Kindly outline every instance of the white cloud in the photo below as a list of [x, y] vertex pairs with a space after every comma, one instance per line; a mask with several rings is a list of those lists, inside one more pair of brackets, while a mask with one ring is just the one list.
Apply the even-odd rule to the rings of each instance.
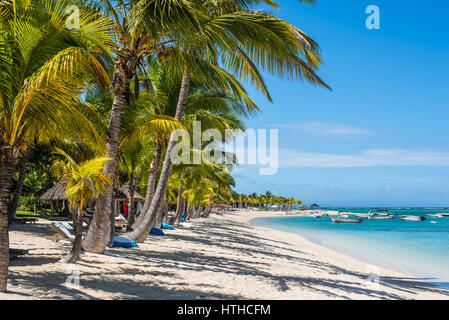
[[312, 152], [294, 149], [279, 148], [279, 167], [337, 167], [341, 168], [360, 167], [393, 166], [449, 166], [449, 152], [425, 149], [369, 149], [356, 153], [350, 154], [328, 153]]
[[347, 125], [340, 124], [336, 124], [320, 121], [306, 121], [308, 122], [286, 123], [280, 123], [274, 124], [280, 128], [285, 128], [293, 130], [302, 133], [311, 135], [326, 136], [334, 137], [336, 136], [340, 137], [345, 136], [353, 136], [368, 135], [373, 134], [373, 131], [362, 127]]

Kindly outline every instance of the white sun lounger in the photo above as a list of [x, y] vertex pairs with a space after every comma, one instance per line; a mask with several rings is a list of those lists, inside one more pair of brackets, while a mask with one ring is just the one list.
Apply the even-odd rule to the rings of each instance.
[[181, 222], [180, 225], [184, 227], [191, 228], [200, 228], [197, 225], [190, 222]]
[[[75, 236], [73, 233], [73, 227], [68, 222], [64, 221], [61, 221], [57, 222], [53, 222], [49, 225], [57, 232], [57, 234], [53, 236], [47, 237], [49, 239], [57, 242], [61, 240], [67, 240], [72, 242], [75, 240]], [[85, 234], [83, 231], [82, 237], [84, 238]]]

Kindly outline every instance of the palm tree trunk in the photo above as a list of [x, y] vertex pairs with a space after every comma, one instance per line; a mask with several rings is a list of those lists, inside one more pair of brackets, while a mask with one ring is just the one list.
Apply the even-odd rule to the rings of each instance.
[[[118, 77], [117, 86], [112, 107], [106, 143], [107, 151], [107, 156], [112, 159], [106, 162], [104, 168], [104, 172], [113, 182], [116, 169], [116, 161], [118, 153], [118, 147], [120, 135], [121, 122], [124, 108], [127, 102], [129, 95], [129, 86], [131, 77], [117, 72]], [[84, 250], [88, 252], [103, 253], [106, 248], [109, 233], [108, 227], [113, 232], [113, 226], [111, 226], [111, 216], [112, 212], [113, 186], [108, 186], [103, 194], [99, 198], [96, 203], [94, 215], [88, 231], [82, 243]]]
[[205, 210], [203, 215], [202, 216], [203, 218], [207, 218], [210, 214], [212, 210], [213, 205], [208, 205], [210, 206], [207, 206]]
[[186, 201], [181, 198], [180, 208], [178, 213], [178, 206], [177, 209], [177, 214], [175, 215], [173, 224], [179, 224], [181, 222], [182, 216], [185, 210], [186, 206]]
[[182, 215], [183, 207], [183, 198], [182, 200], [183, 187], [182, 182], [184, 178], [185, 180], [185, 174], [184, 171], [181, 175], [181, 182], [180, 186], [178, 190], [177, 204], [176, 211], [174, 216], [173, 223], [178, 223]]
[[0, 171], [0, 292], [6, 292], [9, 262], [9, 236], [8, 232], [9, 222], [9, 210], [11, 193], [12, 181], [15, 166], [13, 162], [9, 160], [7, 155], [3, 154], [2, 164], [3, 166]]
[[[162, 199], [165, 194], [168, 181], [171, 171], [172, 162], [171, 159], [171, 152], [177, 143], [176, 139], [176, 135], [172, 132], [167, 148], [158, 184], [149, 209], [144, 218], [141, 224], [137, 226], [137, 228], [127, 235], [137, 242], [143, 242], [146, 238], [157, 217]], [[175, 118], [181, 122], [183, 117], [189, 91], [190, 83], [190, 74], [188, 70], [186, 70], [182, 78], [181, 87], [176, 110]]]
[[79, 258], [82, 247], [82, 226], [83, 222], [82, 218], [83, 214], [78, 205], [78, 210], [73, 210], [75, 216], [76, 216], [74, 224], [75, 239], [73, 245], [71, 252], [65, 257], [64, 258], [60, 260], [60, 262], [69, 263], [76, 263], [76, 262]]
[[135, 212], [135, 208], [134, 203], [135, 203], [134, 199], [136, 186], [136, 176], [135, 178], [132, 172], [129, 184], [128, 193], [129, 193], [128, 197], [129, 203], [128, 208], [127, 227], [127, 231], [132, 230], [132, 226], [134, 222]]
[[144, 204], [136, 221], [134, 226], [132, 228], [133, 230], [144, 221], [146, 215], [151, 204], [154, 195], [156, 183], [157, 175], [160, 163], [161, 156], [163, 144], [159, 142], [156, 142], [153, 152], [153, 159], [151, 163], [149, 172], [148, 185], [145, 198]]
[[162, 222], [163, 220], [166, 224], [167, 223], [168, 213], [169, 210], [168, 195], [167, 195], [163, 203], [163, 211]]
[[9, 223], [11, 223], [17, 216], [16, 217], [16, 212], [19, 202], [21, 194], [23, 189], [23, 185], [26, 175], [26, 165], [24, 162], [24, 164], [20, 169], [19, 176], [19, 180], [18, 178], [17, 183], [14, 194], [9, 207]]

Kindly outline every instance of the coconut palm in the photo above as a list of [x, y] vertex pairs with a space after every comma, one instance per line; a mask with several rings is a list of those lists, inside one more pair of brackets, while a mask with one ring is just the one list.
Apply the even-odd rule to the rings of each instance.
[[[260, 1], [194, 1], [194, 6], [197, 11], [197, 17], [200, 27], [200, 33], [196, 27], [193, 33], [184, 32], [185, 45], [180, 48], [185, 51], [171, 50], [171, 56], [174, 61], [184, 61], [183, 71], [175, 117], [181, 121], [185, 111], [191, 83], [195, 77], [200, 77], [200, 82], [206, 83], [204, 74], [211, 74], [215, 77], [227, 75], [218, 63], [218, 58], [226, 68], [242, 79], [249, 80], [270, 99], [267, 88], [256, 65], [278, 76], [286, 76], [303, 79], [315, 84], [329, 88], [315, 73], [321, 61], [317, 44], [303, 32], [289, 24], [269, 14], [246, 9]], [[159, 210], [160, 203], [165, 192], [171, 169], [171, 153], [176, 143], [176, 136], [172, 135], [168, 144], [157, 188], [153, 197], [145, 223], [146, 227], [149, 221], [153, 221]], [[147, 235], [141, 234], [134, 234], [129, 235], [137, 241], [143, 241]], [[234, 90], [242, 91], [243, 87], [232, 81], [231, 85], [237, 85]], [[270, 5], [277, 6], [274, 2], [270, 1]]]
[[[164, 45], [170, 42], [170, 35], [184, 27], [195, 23], [190, 10], [190, 6], [185, 1], [177, 0], [151, 0], [129, 1], [89, 0], [91, 1], [78, 1], [79, 5], [96, 13], [100, 16], [107, 16], [113, 21], [114, 42], [110, 47], [114, 54], [113, 66], [114, 74], [114, 94], [107, 132], [106, 155], [112, 159], [105, 164], [105, 174], [114, 180], [116, 172], [116, 163], [118, 155], [123, 112], [125, 107], [130, 101], [131, 85], [133, 81], [136, 93], [140, 89], [139, 77], [135, 75], [140, 71], [145, 75], [145, 58], [151, 54], [164, 52]], [[95, 213], [86, 236], [83, 242], [83, 248], [88, 251], [100, 253], [104, 252], [108, 239], [108, 231], [113, 231], [112, 188], [108, 187], [106, 191], [99, 199], [95, 208]], [[151, 87], [150, 80], [145, 78], [147, 85]]]
[[56, 175], [63, 178], [66, 184], [66, 193], [68, 197], [68, 201], [73, 209], [73, 215], [75, 238], [71, 252], [64, 258], [60, 262], [74, 263], [78, 260], [81, 250], [82, 235], [83, 213], [85, 206], [95, 200], [105, 191], [107, 186], [112, 184], [112, 180], [103, 173], [104, 163], [111, 159], [103, 157], [98, 157], [79, 164], [76, 163], [67, 153], [60, 149], [56, 149], [55, 153], [64, 156], [65, 161], [61, 160], [57, 161], [53, 164], [53, 169], [56, 173]]
[[29, 145], [37, 141], [48, 141], [52, 137], [58, 136], [73, 137], [73, 140], [85, 141], [99, 138], [86, 116], [89, 110], [81, 101], [79, 97], [86, 82], [94, 78], [104, 86], [108, 86], [108, 77], [97, 57], [108, 40], [110, 33], [108, 20], [95, 17], [84, 11], [80, 10], [80, 29], [68, 29], [65, 22], [66, 18], [65, 10], [69, 2], [61, 0], [57, 2], [49, 0], [18, 0], [16, 1], [0, 1], [0, 23], [2, 32], [0, 34], [0, 160], [0, 292], [5, 292], [8, 266], [8, 211], [10, 202], [11, 180], [14, 170]]

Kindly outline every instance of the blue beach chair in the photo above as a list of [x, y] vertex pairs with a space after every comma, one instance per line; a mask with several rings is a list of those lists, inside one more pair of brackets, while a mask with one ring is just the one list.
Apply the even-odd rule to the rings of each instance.
[[161, 223], [161, 228], [164, 229], [170, 230], [174, 230], [174, 227], [170, 225], [169, 225], [163, 221]]
[[164, 232], [160, 229], [152, 227], [152, 230], [151, 228], [150, 233], [155, 235], [159, 235], [163, 236], [164, 234]]

